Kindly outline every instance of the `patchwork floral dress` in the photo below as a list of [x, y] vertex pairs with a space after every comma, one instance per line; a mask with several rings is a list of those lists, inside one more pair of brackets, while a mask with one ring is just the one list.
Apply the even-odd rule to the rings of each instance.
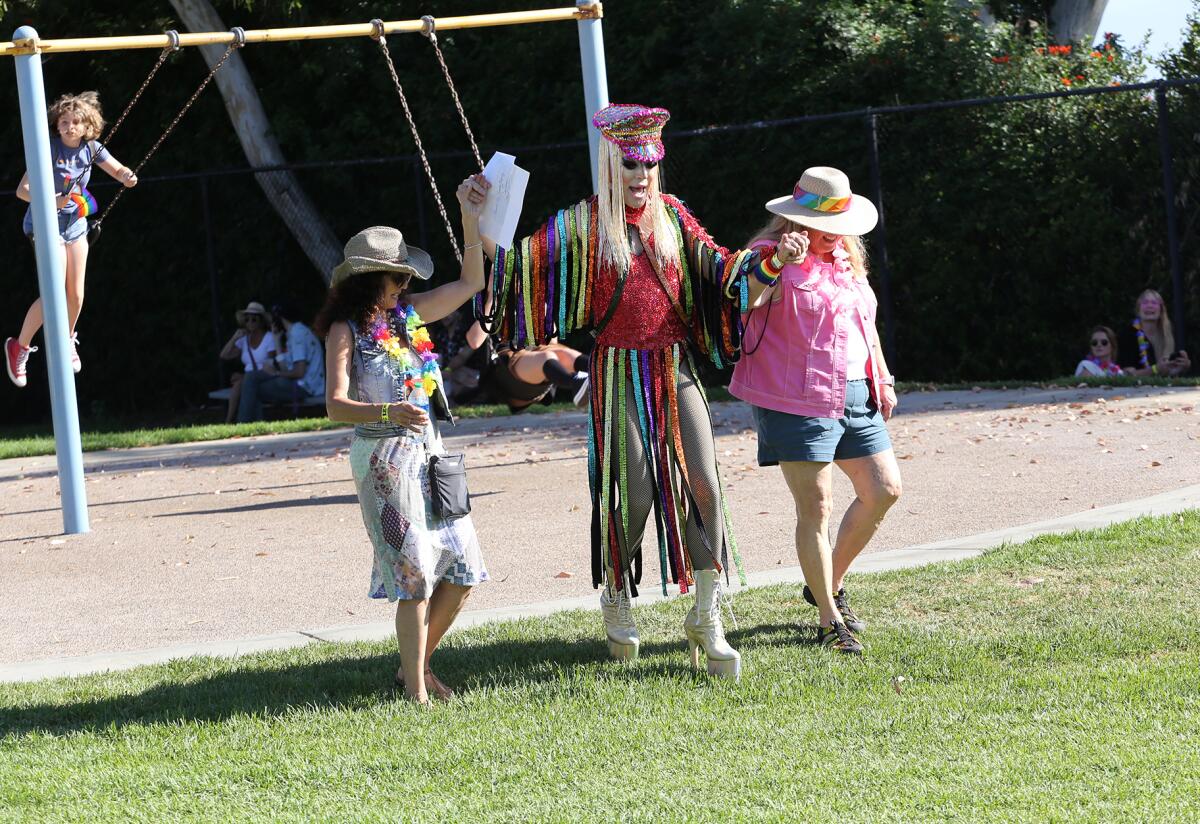
[[[429, 456], [444, 451], [433, 415], [420, 435], [394, 425], [375, 423], [357, 425], [349, 456], [365, 525], [375, 551], [369, 595], [391, 601], [427, 599], [440, 581], [471, 587], [488, 579], [479, 541], [470, 516], [447, 521], [432, 513], [428, 465]], [[410, 362], [395, 358], [375, 335], [350, 323], [354, 341], [351, 370], [352, 397], [364, 403], [399, 403], [409, 398], [405, 383], [420, 373], [420, 362], [409, 340], [402, 312], [389, 316], [387, 326], [394, 337], [405, 343]], [[440, 386], [441, 379], [435, 365], [431, 375]]]

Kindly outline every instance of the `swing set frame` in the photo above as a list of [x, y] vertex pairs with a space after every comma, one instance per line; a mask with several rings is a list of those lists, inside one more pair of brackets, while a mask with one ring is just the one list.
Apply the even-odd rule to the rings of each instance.
[[[39, 290], [43, 300], [43, 332], [46, 348], [56, 452], [65, 534], [78, 534], [90, 531], [84, 476], [77, 400], [72, 369], [65, 292], [65, 256], [60, 252], [49, 140], [45, 119], [47, 109], [41, 55], [72, 52], [150, 49], [169, 50], [206, 45], [227, 45], [230, 51], [248, 44], [359, 37], [379, 39], [390, 34], [429, 34], [433, 27], [438, 31], [572, 21], [577, 21], [593, 184], [595, 180], [599, 136], [589, 118], [608, 103], [602, 24], [603, 8], [599, 0], [577, 0], [575, 7], [412, 20], [338, 25], [218, 32], [59, 39], [42, 40], [31, 25], [17, 29], [11, 42], [0, 42], [0, 56], [14, 57], [26, 164], [29, 177]], [[443, 72], [449, 75], [438, 49], [438, 56]], [[474, 138], [466, 128], [474, 150]]]

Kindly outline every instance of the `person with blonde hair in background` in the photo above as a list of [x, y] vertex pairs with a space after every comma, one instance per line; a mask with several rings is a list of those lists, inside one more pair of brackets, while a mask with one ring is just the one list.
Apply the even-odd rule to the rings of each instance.
[[1138, 297], [1134, 305], [1135, 315], [1131, 322], [1123, 328], [1117, 342], [1120, 355], [1119, 362], [1126, 374], [1137, 376], [1172, 377], [1186, 374], [1192, 365], [1186, 351], [1176, 350], [1174, 330], [1161, 294], [1154, 289], [1146, 289]]
[[[53, 165], [52, 173], [57, 193], [56, 201], [59, 238], [65, 251], [65, 281], [72, 368], [76, 374], [83, 368], [77, 349], [76, 325], [83, 305], [88, 248], [86, 217], [96, 211], [97, 203], [87, 188], [92, 166], [96, 165], [127, 187], [134, 187], [139, 180], [133, 170], [117, 161], [98, 140], [105, 124], [96, 91], [61, 96], [48, 109], [49, 126], [57, 135], [50, 137], [50, 152]], [[40, 296], [30, 305], [18, 336], [5, 341], [6, 370], [11, 381], [18, 387], [26, 386], [28, 357], [38, 349], [32, 346], [33, 339], [43, 323], [43, 304]], [[31, 202], [29, 175], [26, 171], [15, 193], [20, 200]], [[25, 212], [22, 229], [33, 240], [32, 209]]]

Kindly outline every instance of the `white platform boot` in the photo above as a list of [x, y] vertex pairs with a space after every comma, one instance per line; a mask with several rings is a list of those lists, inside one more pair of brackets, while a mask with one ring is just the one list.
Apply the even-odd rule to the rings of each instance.
[[637, 658], [640, 644], [637, 628], [633, 620], [631, 610], [631, 601], [627, 587], [617, 591], [610, 598], [607, 586], [601, 591], [600, 602], [610, 653], [613, 658], [620, 660], [631, 660]]
[[708, 674], [736, 680], [740, 677], [740, 654], [730, 646], [725, 637], [720, 616], [720, 572], [713, 570], [696, 570], [695, 577], [696, 588], [695, 604], [685, 619], [684, 628], [694, 669], [699, 667], [699, 650], [703, 649], [707, 662]]

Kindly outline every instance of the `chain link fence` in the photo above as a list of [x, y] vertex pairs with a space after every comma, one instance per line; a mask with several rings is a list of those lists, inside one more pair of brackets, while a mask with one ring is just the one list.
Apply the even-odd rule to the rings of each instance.
[[[1156, 285], [1168, 300], [1181, 339], [1200, 308], [1195, 246], [1200, 229], [1192, 182], [1200, 178], [1197, 90], [1187, 82], [1175, 86], [1147, 84], [1103, 90], [1094, 96], [1032, 95], [730, 125], [668, 134], [663, 187], [682, 198], [722, 244], [737, 248], [767, 221], [762, 202], [791, 190], [802, 168], [831, 164], [847, 171], [857, 191], [881, 201], [886, 223], [870, 237], [872, 273], [892, 365], [902, 377], [930, 380], [1066, 374], [1079, 356], [1090, 323], [1119, 323], [1143, 285]], [[87, 304], [79, 326], [84, 369], [77, 384], [84, 418], [194, 408], [229, 377], [215, 355], [235, 328], [234, 311], [252, 300], [287, 299], [309, 318], [319, 309], [326, 288], [255, 177], [291, 173], [341, 239], [369, 225], [394, 225], [431, 254], [439, 267], [434, 283], [458, 270], [417, 156], [400, 156], [301, 164], [273, 170], [234, 169], [145, 178], [105, 223], [103, 237], [90, 252]], [[501, 147], [532, 172], [520, 232], [592, 189], [585, 141], [549, 145]], [[19, 231], [22, 205], [12, 198], [0, 235], [10, 252], [5, 263], [8, 299], [0, 311], [6, 334], [14, 334], [36, 289], [33, 257]], [[1030, 135], [1009, 133], [995, 106], [1020, 106], [1051, 114], [1051, 107], [1077, 106], [1079, 131], [1037, 134], [1038, 116], [1021, 120]], [[469, 150], [432, 153], [430, 165], [452, 214], [454, 186], [476, 166]], [[1120, 116], [1131, 136], [1117, 152], [1081, 158], [1103, 118]], [[49, 402], [35, 378], [16, 404], [5, 403], [4, 423], [43, 419]], [[116, 191], [100, 174], [92, 188], [102, 207]], [[1012, 148], [1028, 139], [1040, 141], [1036, 153]], [[983, 338], [1008, 340], [1008, 346], [970, 345]], [[1127, 96], [1123, 110], [1097, 101]], [[712, 185], [715, 165], [725, 170], [720, 187]], [[1081, 200], [1064, 202], [1064, 186]], [[1108, 277], [1116, 267], [1128, 276]]]

